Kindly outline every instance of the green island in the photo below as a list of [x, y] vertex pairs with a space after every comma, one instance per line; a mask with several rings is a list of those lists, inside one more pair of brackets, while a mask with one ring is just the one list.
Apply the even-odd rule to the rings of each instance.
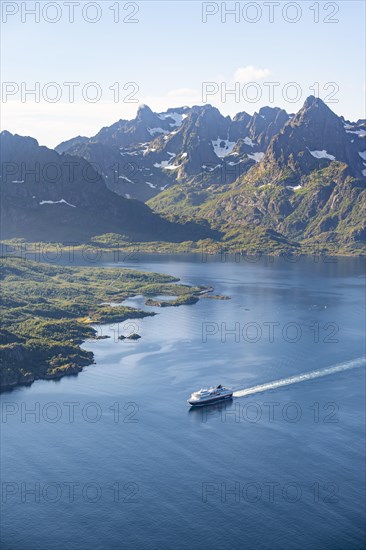
[[324, 242], [318, 239], [305, 239], [300, 243], [283, 239], [272, 229], [260, 227], [252, 230], [235, 232], [220, 241], [209, 239], [176, 243], [159, 241], [134, 242], [122, 234], [111, 233], [95, 236], [89, 240], [74, 243], [39, 241], [28, 241], [24, 238], [4, 239], [0, 241], [1, 254], [5, 256], [18, 256], [32, 258], [40, 258], [40, 261], [63, 256], [73, 258], [80, 254], [90, 258], [107, 259], [111, 256], [117, 261], [121, 262], [132, 259], [141, 254], [162, 254], [176, 255], [189, 254], [200, 255], [205, 261], [209, 256], [225, 258], [226, 256], [261, 257], [269, 256], [291, 258], [315, 256], [326, 258], [340, 256], [348, 257], [353, 256], [366, 256], [364, 242], [341, 245], [337, 242]]
[[[1, 306], [2, 326], [0, 332], [0, 390], [7, 390], [19, 385], [29, 384], [38, 379], [54, 379], [80, 372], [84, 367], [93, 363], [93, 353], [79, 347], [85, 340], [103, 338], [91, 324], [120, 323], [127, 319], [151, 316], [157, 313], [132, 308], [121, 304], [127, 298], [138, 295], [146, 296], [146, 305], [154, 305], [153, 296], [164, 295], [174, 297], [168, 305], [193, 304], [210, 289], [177, 284], [180, 280], [169, 275], [117, 268], [83, 267], [66, 267], [12, 257], [0, 258], [1, 274]], [[137, 335], [131, 335], [130, 339], [137, 339]]]

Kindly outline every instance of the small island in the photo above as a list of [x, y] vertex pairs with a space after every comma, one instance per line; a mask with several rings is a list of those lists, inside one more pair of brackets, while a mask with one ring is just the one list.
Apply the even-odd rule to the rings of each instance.
[[183, 305], [189, 305], [196, 304], [199, 299], [199, 295], [192, 293], [188, 293], [177, 297], [172, 300], [159, 300], [150, 298], [145, 301], [145, 306], [162, 307], [175, 307]]
[[[93, 325], [108, 323], [119, 323], [129, 319], [157, 315], [152, 311], [145, 311], [125, 306], [121, 303], [129, 297], [140, 295], [147, 297], [146, 305], [173, 306], [194, 304], [209, 289], [178, 284], [179, 279], [169, 275], [137, 271], [131, 269], [91, 267], [66, 267], [12, 257], [0, 258], [1, 272], [1, 303], [2, 327], [0, 331], [0, 390], [8, 390], [19, 385], [27, 385], [38, 379], [57, 379], [67, 375], [77, 375], [84, 367], [94, 362], [94, 354], [79, 347], [87, 339], [103, 340], [108, 336], [99, 334]], [[153, 300], [157, 296], [172, 296], [174, 300], [158, 303]], [[141, 335], [133, 334], [126, 339], [137, 341]]]

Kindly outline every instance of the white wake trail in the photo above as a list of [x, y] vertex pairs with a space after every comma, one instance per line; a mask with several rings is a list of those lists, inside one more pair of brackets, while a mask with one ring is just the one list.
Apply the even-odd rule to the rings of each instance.
[[282, 379], [276, 380], [248, 388], [235, 390], [233, 394], [234, 397], [243, 397], [257, 393], [275, 389], [281, 387], [299, 383], [305, 381], [330, 375], [336, 373], [363, 366], [366, 362], [365, 357], [362, 357], [329, 367], [297, 375]]

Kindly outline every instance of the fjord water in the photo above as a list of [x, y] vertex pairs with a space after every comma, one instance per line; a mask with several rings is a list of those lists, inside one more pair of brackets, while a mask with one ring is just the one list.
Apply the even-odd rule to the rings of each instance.
[[[129, 267], [177, 275], [183, 283], [213, 285], [215, 293], [230, 296], [230, 300], [201, 299], [196, 305], [154, 309], [159, 315], [121, 324], [120, 332], [137, 332], [143, 337], [138, 341], [118, 341], [116, 326], [100, 328], [113, 338], [84, 343], [84, 348], [94, 351], [96, 362], [77, 376], [56, 381], [41, 381], [2, 395], [2, 548], [9, 550], [160, 549], [361, 549], [364, 535], [364, 442], [365, 394], [364, 343], [364, 282], [362, 260], [308, 258], [293, 262], [283, 259], [250, 262], [186, 256], [141, 256], [119, 264], [105, 261], [107, 267]], [[185, 400], [194, 389], [220, 383], [237, 388], [238, 395], [228, 404], [190, 411]], [[240, 390], [296, 376], [295, 382], [261, 388], [246, 395]], [[339, 366], [325, 376], [305, 378], [303, 374]], [[128, 304], [144, 308], [142, 296], [128, 300]]]

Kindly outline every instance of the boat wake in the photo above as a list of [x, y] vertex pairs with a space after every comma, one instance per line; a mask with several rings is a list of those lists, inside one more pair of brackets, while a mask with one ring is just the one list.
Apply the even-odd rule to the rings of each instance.
[[282, 379], [276, 380], [255, 386], [243, 389], [235, 389], [233, 396], [236, 397], [242, 397], [290, 385], [326, 376], [336, 373], [364, 366], [366, 363], [365, 357], [361, 357], [356, 359], [345, 362], [329, 367], [297, 375]]

